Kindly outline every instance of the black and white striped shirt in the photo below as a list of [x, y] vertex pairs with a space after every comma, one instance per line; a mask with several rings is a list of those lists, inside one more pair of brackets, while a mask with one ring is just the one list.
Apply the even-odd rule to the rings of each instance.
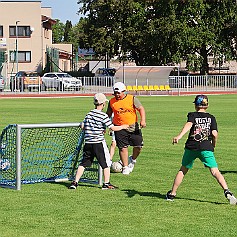
[[83, 122], [84, 123], [85, 137], [85, 142], [88, 143], [99, 143], [105, 140], [104, 135], [104, 134], [106, 127], [111, 128], [113, 125], [110, 119], [107, 114], [97, 109], [93, 109], [95, 110], [91, 110], [86, 116]]

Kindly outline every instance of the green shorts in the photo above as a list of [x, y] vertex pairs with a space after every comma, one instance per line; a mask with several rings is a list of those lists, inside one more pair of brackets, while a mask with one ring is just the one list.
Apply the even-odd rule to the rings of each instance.
[[182, 162], [182, 166], [184, 166], [189, 169], [191, 169], [196, 158], [199, 158], [204, 165], [209, 168], [216, 168], [218, 167], [217, 163], [215, 159], [214, 153], [211, 151], [197, 151], [186, 149], [185, 150], [183, 156]]

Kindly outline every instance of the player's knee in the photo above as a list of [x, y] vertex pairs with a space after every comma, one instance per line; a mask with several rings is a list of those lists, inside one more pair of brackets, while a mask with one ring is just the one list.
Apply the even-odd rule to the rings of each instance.
[[216, 177], [220, 175], [220, 170], [219, 172], [218, 168], [210, 168], [210, 173], [211, 171], [212, 176]]

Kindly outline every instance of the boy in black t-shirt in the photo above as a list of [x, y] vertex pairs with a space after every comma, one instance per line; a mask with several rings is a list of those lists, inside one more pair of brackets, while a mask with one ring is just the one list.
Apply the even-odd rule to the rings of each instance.
[[185, 144], [185, 150], [183, 155], [182, 164], [180, 169], [177, 174], [173, 184], [172, 190], [168, 191], [166, 195], [166, 200], [173, 201], [176, 195], [176, 192], [182, 181], [185, 175], [192, 166], [196, 158], [199, 158], [206, 168], [207, 166], [211, 173], [216, 179], [222, 188], [223, 188], [225, 197], [229, 200], [230, 204], [237, 205], [237, 200], [234, 196], [229, 190], [226, 182], [223, 176], [220, 172], [217, 165], [214, 154], [214, 147], [215, 149], [218, 133], [217, 124], [216, 120], [214, 116], [206, 112], [206, 110], [208, 107], [208, 100], [207, 96], [203, 95], [197, 95], [194, 101], [196, 112], [191, 112], [187, 114], [188, 119], [181, 132], [177, 136], [173, 138], [173, 144], [178, 143], [181, 138], [189, 131], [189, 135], [187, 140]]

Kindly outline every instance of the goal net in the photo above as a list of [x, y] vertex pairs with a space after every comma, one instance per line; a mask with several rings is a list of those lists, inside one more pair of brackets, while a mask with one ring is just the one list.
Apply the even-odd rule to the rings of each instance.
[[[43, 182], [73, 180], [75, 176], [78, 166], [82, 157], [82, 147], [84, 143], [84, 133], [80, 127], [80, 123], [61, 123], [59, 124], [35, 124], [13, 125], [8, 125], [2, 132], [0, 139], [0, 185], [6, 187], [14, 188], [20, 191], [21, 187], [21, 184], [29, 184]], [[101, 184], [102, 180], [101, 169], [96, 160], [91, 167], [86, 169], [80, 181], [85, 182]]]

